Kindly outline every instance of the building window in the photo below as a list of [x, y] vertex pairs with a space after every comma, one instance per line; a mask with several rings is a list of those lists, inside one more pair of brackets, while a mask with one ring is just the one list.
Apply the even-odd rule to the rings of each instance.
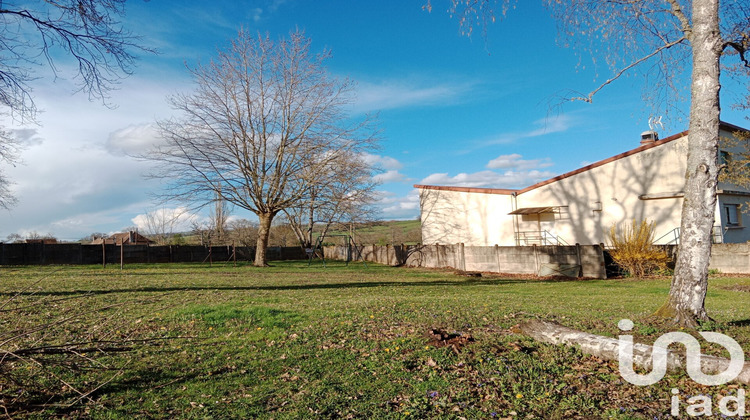
[[720, 151], [719, 154], [719, 164], [722, 165], [727, 165], [727, 166], [731, 163], [732, 159], [731, 154], [727, 151]]
[[740, 220], [741, 221], [740, 209], [738, 204], [724, 204], [723, 207], [726, 223], [727, 226], [741, 226]]

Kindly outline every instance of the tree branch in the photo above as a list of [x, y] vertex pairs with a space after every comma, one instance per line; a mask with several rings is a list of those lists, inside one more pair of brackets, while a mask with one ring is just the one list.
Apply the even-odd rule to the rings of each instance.
[[673, 47], [687, 40], [686, 36], [664, 45], [651, 53], [633, 62], [620, 70], [611, 78], [606, 81], [590, 93], [585, 97], [573, 97], [568, 99], [571, 101], [582, 101], [592, 103], [593, 99], [593, 96], [605, 87], [621, 77], [626, 72], [632, 68], [657, 55], [663, 51]]

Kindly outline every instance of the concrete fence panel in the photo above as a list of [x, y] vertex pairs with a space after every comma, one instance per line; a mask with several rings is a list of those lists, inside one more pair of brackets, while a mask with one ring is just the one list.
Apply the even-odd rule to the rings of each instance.
[[[580, 276], [596, 278], [606, 278], [603, 250], [603, 246], [525, 246], [511, 247], [489, 246], [467, 246], [460, 244], [394, 245], [381, 246], [373, 245], [362, 246], [352, 250], [351, 260], [359, 259], [358, 249], [365, 261], [395, 266], [434, 268], [452, 268], [464, 271], [493, 272], [515, 274], [530, 274]], [[346, 260], [349, 250], [344, 246], [329, 246], [324, 248], [325, 257], [331, 259]]]
[[722, 273], [750, 273], [750, 243], [740, 243], [736, 244], [713, 244], [709, 268], [716, 270]]

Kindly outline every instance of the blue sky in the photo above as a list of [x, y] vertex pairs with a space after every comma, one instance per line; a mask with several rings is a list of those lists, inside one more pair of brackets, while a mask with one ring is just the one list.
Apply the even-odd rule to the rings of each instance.
[[[164, 97], [170, 94], [191, 91], [191, 82], [185, 66], [207, 61], [236, 35], [239, 27], [280, 37], [297, 28], [303, 29], [317, 52], [329, 48], [334, 56], [327, 62], [330, 73], [356, 81], [356, 98], [351, 110], [352, 118], [377, 112], [383, 148], [370, 158], [382, 166], [380, 193], [381, 219], [417, 218], [419, 211], [414, 183], [506, 188], [519, 188], [639, 146], [639, 134], [647, 129], [652, 107], [642, 99], [643, 75], [633, 74], [603, 89], [590, 104], [575, 102], [558, 107], [559, 97], [570, 91], [590, 92], [610, 76], [610, 70], [581, 51], [560, 47], [555, 23], [537, 2], [521, 2], [502, 20], [489, 27], [487, 39], [477, 31], [470, 37], [460, 35], [457, 19], [449, 17], [446, 1], [433, 0], [433, 12], [423, 11], [423, 0], [345, 1], [188, 1], [129, 1], [125, 25], [143, 38], [143, 44], [158, 50], [159, 55], [142, 55], [133, 76], [125, 79], [111, 97], [112, 108], [73, 93], [76, 81], [67, 79], [64, 60], [57, 80], [40, 67], [33, 93], [42, 112], [37, 126], [13, 126], [26, 143], [22, 165], [7, 170], [20, 203], [0, 218], [0, 239], [12, 233], [50, 233], [64, 240], [76, 240], [94, 232], [110, 233], [142, 223], [145, 212], [177, 208], [178, 203], [159, 205], [152, 197], [161, 183], [140, 177], [148, 166], [125, 155], [148, 146], [155, 139], [154, 121], [172, 115]], [[687, 100], [672, 104], [672, 112], [665, 114], [662, 138], [687, 128]], [[747, 127], [746, 112], [734, 111], [725, 102], [722, 120]], [[253, 219], [251, 213], [235, 208], [234, 217]], [[722, 91], [727, 99], [734, 91], [727, 85]]]

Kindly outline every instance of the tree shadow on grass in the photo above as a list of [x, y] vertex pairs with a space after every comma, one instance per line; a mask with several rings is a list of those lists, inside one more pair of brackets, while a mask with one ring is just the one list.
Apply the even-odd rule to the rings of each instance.
[[554, 283], [590, 281], [585, 279], [571, 278], [527, 279], [481, 279], [469, 278], [471, 279], [423, 281], [388, 281], [304, 284], [263, 286], [188, 286], [152, 287], [92, 290], [46, 291], [15, 292], [11, 291], [0, 292], [0, 297], [20, 295], [49, 296], [94, 295], [121, 293], [193, 291], [287, 291], [310, 290], [345, 289], [361, 289], [385, 287], [458, 287], [493, 286], [532, 283]]

